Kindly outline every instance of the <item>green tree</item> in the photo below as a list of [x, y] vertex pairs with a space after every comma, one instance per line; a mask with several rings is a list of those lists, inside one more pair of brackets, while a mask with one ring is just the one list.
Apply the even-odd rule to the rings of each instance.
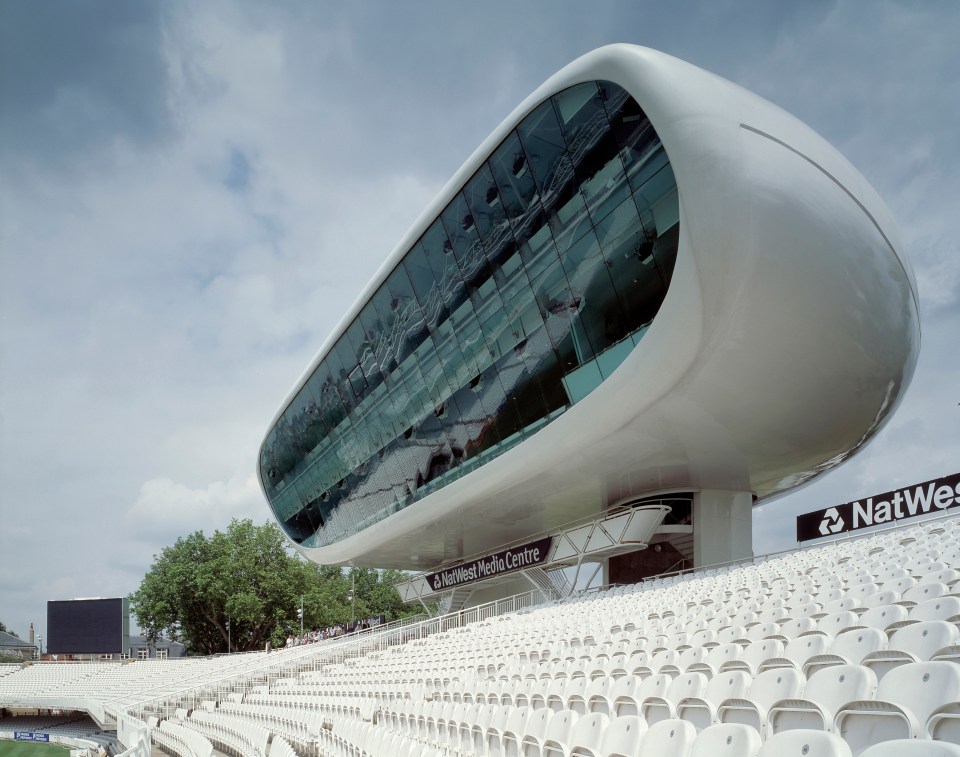
[[[179, 539], [156, 556], [139, 589], [130, 596], [132, 609], [148, 637], [165, 636], [185, 643], [190, 654], [210, 654], [227, 651], [228, 639], [233, 650], [262, 649], [268, 639], [276, 646], [282, 645], [289, 634], [300, 634], [300, 622], [297, 613], [303, 601], [305, 630], [312, 630], [350, 622], [350, 574], [338, 567], [309, 564], [289, 548], [286, 539], [274, 524], [255, 526], [251, 520], [234, 520], [224, 532], [217, 531], [209, 538], [199, 531]], [[394, 586], [401, 572], [353, 568], [353, 579], [356, 583], [356, 619], [384, 614], [388, 621], [417, 612], [405, 606]]]

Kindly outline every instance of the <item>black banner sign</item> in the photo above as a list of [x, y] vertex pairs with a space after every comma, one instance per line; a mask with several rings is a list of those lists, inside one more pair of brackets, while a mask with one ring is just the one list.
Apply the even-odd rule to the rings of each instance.
[[945, 510], [960, 506], [960, 472], [947, 476], [809, 513], [796, 516], [797, 542], [826, 537], [887, 523], [891, 523]]
[[426, 576], [427, 582], [434, 591], [440, 591], [464, 584], [489, 578], [520, 569], [540, 564], [546, 560], [553, 537], [547, 537], [530, 543], [515, 547], [451, 568], [440, 571]]

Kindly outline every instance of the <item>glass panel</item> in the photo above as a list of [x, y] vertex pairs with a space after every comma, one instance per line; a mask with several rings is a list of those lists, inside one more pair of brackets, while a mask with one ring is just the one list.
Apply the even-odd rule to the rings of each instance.
[[517, 131], [527, 157], [528, 157], [541, 198], [550, 197], [553, 191], [551, 188], [555, 180], [560, 160], [566, 157], [566, 146], [552, 102], [548, 100], [536, 108], [518, 127]]
[[592, 347], [591, 354], [599, 353], [626, 335], [621, 325], [620, 306], [595, 233], [591, 230], [567, 251], [562, 261], [572, 293], [580, 300], [579, 312], [582, 337]]
[[[369, 306], [373, 311], [377, 326], [377, 333], [375, 343], [375, 357], [383, 374], [387, 375], [396, 368], [402, 345], [406, 339], [405, 328], [397, 321], [395, 312], [391, 306], [392, 299], [386, 282], [374, 293]], [[361, 314], [361, 319], [367, 318], [366, 307]]]
[[310, 380], [309, 384], [320, 409], [322, 421], [328, 433], [332, 433], [335, 428], [341, 423], [346, 414], [343, 403], [331, 377], [329, 360], [325, 360], [314, 373]]
[[553, 97], [564, 137], [571, 153], [576, 156], [582, 152], [586, 146], [594, 141], [597, 133], [602, 130], [609, 130], [597, 83], [591, 81], [570, 87]]
[[622, 160], [631, 183], [634, 188], [642, 184], [645, 179], [641, 177], [637, 180], [638, 175], [646, 172], [645, 166], [651, 163], [656, 153], [663, 153], [660, 141], [648, 119], [634, 99], [618, 86], [605, 81], [601, 86], [613, 136], [620, 147]]
[[484, 339], [476, 313], [472, 302], [468, 300], [452, 315], [451, 320], [454, 329], [455, 339], [460, 348], [466, 364], [470, 367], [470, 371], [475, 374], [483, 370], [490, 362], [484, 350]]
[[341, 337], [337, 342], [332, 350], [335, 354], [327, 358], [330, 362], [333, 377], [347, 413], [350, 413], [356, 404], [356, 396], [350, 384], [349, 375], [358, 365], [356, 356], [353, 348], [346, 337]]
[[503, 205], [506, 216], [514, 225], [527, 214], [531, 206], [537, 203], [537, 188], [526, 156], [517, 133], [513, 130], [493, 154], [489, 162]]
[[367, 381], [368, 373], [372, 376], [375, 370], [372, 350], [364, 332], [363, 327], [358, 318], [347, 328], [346, 337], [357, 358], [356, 364], [348, 371], [350, 386], [358, 404], [363, 400], [372, 388]]
[[535, 279], [552, 263], [558, 259], [557, 249], [551, 232], [548, 226], [544, 224], [528, 239], [523, 242], [520, 247], [520, 255], [524, 265], [527, 277], [531, 280]]
[[495, 269], [495, 280], [499, 290], [502, 303], [510, 300], [520, 292], [529, 290], [529, 284], [521, 256], [515, 246], [511, 246], [508, 254], [504, 256], [499, 267]]
[[579, 320], [577, 314], [579, 299], [571, 291], [563, 268], [557, 260], [534, 283], [534, 290], [540, 313], [546, 328], [549, 339], [559, 358], [561, 367], [566, 372], [580, 365], [581, 345], [575, 344], [572, 332]]
[[611, 130], [600, 92], [595, 83], [591, 82], [573, 88], [557, 95], [557, 104], [563, 130], [566, 138], [578, 185], [593, 219], [600, 219], [626, 198], [630, 190], [619, 153], [619, 146]]
[[617, 291], [624, 320], [624, 329], [629, 333], [650, 322], [663, 299], [664, 291], [652, 256], [653, 240], [641, 224], [634, 204], [629, 199], [597, 226], [597, 230], [611, 278]]
[[485, 345], [492, 360], [497, 360], [504, 354], [512, 350], [517, 341], [509, 327], [509, 321], [505, 309], [501, 306], [491, 311], [490, 315], [485, 319], [481, 325]]
[[408, 275], [417, 299], [421, 303], [428, 302], [432, 292], [436, 289], [439, 278], [442, 274], [442, 269], [436, 270], [431, 266], [421, 245], [418, 241], [404, 257], [402, 263]]
[[564, 379], [564, 385], [573, 403], [578, 402], [589, 394], [602, 383], [603, 379], [596, 361], [592, 360], [575, 370], [567, 373]]
[[477, 225], [471, 210], [468, 206], [463, 193], [458, 193], [451, 201], [441, 214], [441, 219], [454, 255], [460, 267], [461, 275], [465, 282], [469, 282], [475, 270], [479, 257], [486, 258], [480, 252]]
[[390, 299], [389, 307], [392, 314], [392, 327], [396, 333], [396, 361], [403, 362], [408, 354], [427, 336], [426, 322], [404, 266], [398, 266], [389, 276], [386, 283]]
[[467, 295], [456, 257], [453, 253], [453, 247], [442, 224], [438, 218], [424, 234], [421, 241], [425, 255], [435, 275], [438, 285], [435, 304], [430, 302], [429, 312], [425, 306], [424, 310], [429, 314], [428, 326], [431, 330], [448, 317], [450, 311], [455, 309], [466, 299]]
[[382, 368], [379, 358], [379, 354], [384, 351], [389, 352], [389, 346], [385, 345], [386, 336], [374, 303], [372, 297], [370, 302], [362, 309], [358, 319], [364, 339], [364, 359], [362, 363], [363, 370], [371, 389], [375, 389], [382, 381]]
[[494, 181], [490, 167], [485, 163], [479, 167], [476, 173], [467, 183], [464, 190], [464, 198], [474, 221], [480, 239], [487, 245], [500, 236], [505, 228], [509, 229], [509, 224], [507, 220], [500, 194]]

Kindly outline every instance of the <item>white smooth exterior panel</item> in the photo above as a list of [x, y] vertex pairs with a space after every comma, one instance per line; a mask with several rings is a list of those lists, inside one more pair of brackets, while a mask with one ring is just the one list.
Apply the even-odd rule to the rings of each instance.
[[680, 211], [680, 240], [675, 271], [665, 300], [646, 336], [608, 380], [551, 424], [503, 456], [353, 536], [323, 548], [298, 548], [315, 562], [426, 569], [594, 515], [623, 498], [677, 490], [746, 492], [759, 501], [787, 492], [846, 460], [873, 436], [895, 408], [912, 376], [920, 345], [916, 284], [895, 224], [876, 193], [850, 163], [811, 129], [769, 102], [725, 80], [665, 54], [636, 46], [614, 45], [591, 52], [559, 71], [524, 101], [472, 155], [413, 226], [329, 338], [281, 411], [387, 275], [463, 184], [523, 117], [556, 91], [588, 80], [609, 80], [625, 88], [642, 107], [662, 141], [677, 180]]

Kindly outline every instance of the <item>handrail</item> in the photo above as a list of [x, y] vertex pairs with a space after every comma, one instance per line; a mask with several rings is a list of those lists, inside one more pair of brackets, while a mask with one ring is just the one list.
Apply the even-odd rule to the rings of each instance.
[[226, 683], [231, 690], [256, 684], [254, 678], [266, 678], [286, 672], [301, 672], [307, 669], [316, 669], [367, 653], [385, 650], [412, 640], [423, 638], [471, 623], [530, 608], [550, 601], [544, 592], [536, 589], [503, 599], [493, 601], [454, 613], [422, 619], [414, 623], [404, 619], [357, 634], [330, 640], [277, 651], [269, 656], [273, 659], [258, 667], [225, 671], [217, 678], [127, 703], [114, 700], [105, 705], [130, 718], [142, 721], [134, 712], [144, 713], [149, 706], [155, 705], [168, 714], [188, 701], [194, 704], [209, 698], [213, 689], [219, 689]]

